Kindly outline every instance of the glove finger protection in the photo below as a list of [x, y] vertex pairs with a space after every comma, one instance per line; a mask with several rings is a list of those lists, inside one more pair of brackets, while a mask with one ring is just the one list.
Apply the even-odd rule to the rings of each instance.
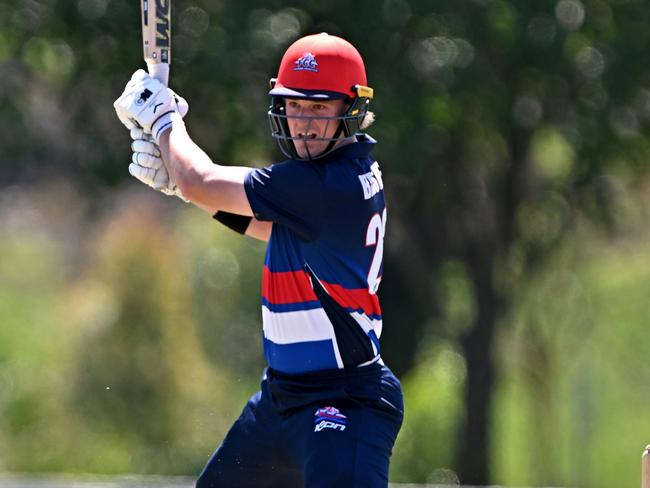
[[132, 147], [133, 152], [132, 161], [128, 168], [131, 175], [145, 184], [167, 195], [174, 195], [186, 202], [188, 202], [181, 193], [178, 187], [171, 179], [163, 163], [158, 146], [154, 143], [151, 135], [144, 132], [144, 130], [138, 127], [131, 129], [130, 134], [133, 140]]
[[137, 152], [149, 154], [156, 157], [162, 157], [159, 148], [152, 142], [148, 140], [141, 139], [137, 139], [132, 142], [131, 146], [132, 152]]
[[[159, 168], [152, 167], [148, 167], [132, 162], [129, 166], [129, 173], [136, 178], [150, 187], [169, 195], [173, 193], [176, 186], [171, 184], [167, 171], [161, 163]], [[135, 153], [133, 159], [137, 159]]]
[[157, 169], [162, 166], [161, 153], [159, 148], [155, 144], [151, 135], [144, 132], [144, 129], [135, 127], [130, 130], [130, 136], [133, 141], [130, 148], [133, 150], [132, 163]]
[[156, 174], [157, 170], [151, 168], [147, 168], [139, 165], [135, 163], [131, 163], [128, 168], [130, 174], [137, 179], [148, 186], [154, 188], [153, 182]]
[[188, 201], [182, 194], [176, 185], [172, 182], [170, 180], [164, 166], [160, 170], [155, 170], [151, 168], [146, 168], [133, 163], [129, 164], [129, 173], [137, 179], [147, 185], [168, 196], [175, 196], [187, 203]]
[[130, 136], [133, 141], [140, 139], [153, 141], [153, 139], [150, 134], [145, 133], [143, 129], [139, 127], [134, 127], [130, 129]]
[[138, 152], [134, 150], [132, 157], [132, 164], [134, 164], [146, 168], [157, 170], [163, 169], [166, 173], [166, 168], [165, 168], [161, 158], [144, 152]]
[[[161, 191], [170, 185], [170, 179], [167, 171], [160, 156], [155, 156], [147, 153], [134, 151], [132, 155], [132, 160], [129, 166], [129, 173], [145, 184], [157, 190]], [[145, 140], [141, 142], [148, 144]]]

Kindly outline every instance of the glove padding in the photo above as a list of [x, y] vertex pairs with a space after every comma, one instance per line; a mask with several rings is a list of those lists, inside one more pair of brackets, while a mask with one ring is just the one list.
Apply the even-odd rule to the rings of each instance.
[[183, 196], [175, 183], [170, 177], [163, 163], [160, 151], [150, 134], [145, 133], [142, 128], [135, 127], [130, 130], [130, 135], [133, 140], [131, 147], [133, 152], [132, 161], [128, 168], [130, 174], [145, 184], [167, 195], [174, 195], [186, 202], [189, 202]]
[[147, 133], [152, 135], [154, 141], [158, 143], [160, 135], [171, 125], [173, 113], [179, 113], [183, 118], [189, 110], [186, 100], [176, 94], [170, 89], [141, 69], [135, 72], [127, 84], [123, 93], [114, 103], [114, 107], [121, 122], [130, 130], [138, 127], [143, 129]]

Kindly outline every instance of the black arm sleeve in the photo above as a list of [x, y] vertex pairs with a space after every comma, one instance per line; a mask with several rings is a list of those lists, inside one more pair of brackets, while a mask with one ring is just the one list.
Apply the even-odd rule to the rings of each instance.
[[219, 211], [213, 215], [213, 218], [232, 230], [236, 232], [241, 234], [245, 234], [248, 227], [253, 217], [248, 216], [244, 216], [223, 211]]

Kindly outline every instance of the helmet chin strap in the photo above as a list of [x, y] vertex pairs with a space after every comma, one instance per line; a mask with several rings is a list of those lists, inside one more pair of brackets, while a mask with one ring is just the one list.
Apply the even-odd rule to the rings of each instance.
[[331, 141], [330, 141], [325, 149], [321, 154], [325, 155], [331, 151], [339, 140], [340, 135], [343, 133], [343, 122], [339, 120], [339, 124], [337, 129], [333, 136]]

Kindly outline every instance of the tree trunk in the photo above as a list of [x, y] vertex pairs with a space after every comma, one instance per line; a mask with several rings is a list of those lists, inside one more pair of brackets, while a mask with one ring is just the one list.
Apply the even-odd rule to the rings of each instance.
[[515, 214], [526, 190], [523, 181], [530, 139], [528, 132], [514, 129], [509, 138], [510, 164], [504, 177], [501, 198], [495, 206], [495, 216], [485, 211], [485, 206], [473, 207], [474, 224], [466, 237], [465, 262], [472, 280], [477, 306], [477, 315], [471, 329], [460, 338], [461, 345], [466, 363], [467, 372], [465, 388], [465, 424], [460, 428], [456, 464], [461, 483], [471, 485], [487, 485], [490, 481], [489, 463], [490, 459], [490, 420], [494, 385], [496, 374], [493, 353], [494, 336], [498, 321], [504, 314], [509, 304], [504, 296], [499, 294], [495, 288], [494, 269], [498, 260], [516, 239]]
[[494, 333], [501, 308], [501, 301], [494, 290], [491, 268], [492, 259], [482, 255], [480, 259], [470, 259], [469, 267], [474, 283], [477, 300], [477, 317], [472, 327], [460, 340], [466, 362], [467, 371], [465, 389], [465, 424], [460, 430], [460, 435], [456, 463], [459, 477], [462, 485], [486, 485], [490, 483], [489, 460], [490, 441], [489, 437], [490, 419], [495, 373], [495, 366], [492, 353], [493, 349]]
[[462, 483], [472, 485], [487, 485], [490, 479], [488, 467], [489, 437], [488, 424], [494, 378], [494, 367], [491, 356], [492, 326], [485, 328], [477, 327], [463, 339], [462, 344], [467, 366], [467, 376], [465, 390], [465, 400], [466, 418], [464, 427], [461, 432], [457, 462], [459, 476]]

